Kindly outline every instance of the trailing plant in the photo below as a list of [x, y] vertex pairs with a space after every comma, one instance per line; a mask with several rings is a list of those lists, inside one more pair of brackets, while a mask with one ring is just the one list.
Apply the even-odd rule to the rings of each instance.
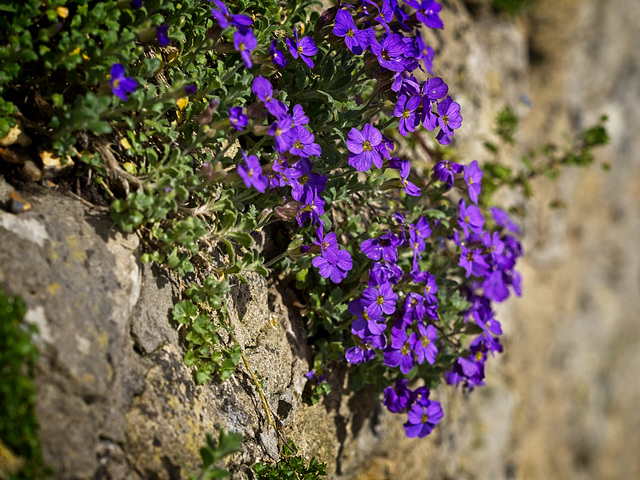
[[282, 457], [277, 463], [273, 464], [259, 462], [252, 466], [258, 480], [278, 480], [283, 479], [306, 480], [317, 480], [326, 477], [326, 465], [315, 458], [307, 461], [303, 456], [296, 455], [297, 452], [294, 446], [285, 446], [282, 453]]
[[206, 445], [200, 448], [200, 454], [202, 461], [202, 467], [200, 471], [196, 473], [188, 473], [188, 480], [207, 480], [219, 478], [226, 478], [230, 477], [230, 472], [216, 465], [227, 456], [242, 450], [242, 445], [243, 439], [242, 435], [235, 433], [227, 433], [222, 429], [220, 429], [217, 441], [211, 434], [206, 434]]
[[[331, 389], [322, 373], [336, 364], [348, 366], [355, 389], [367, 384], [378, 389], [388, 410], [405, 416], [406, 435], [422, 437], [430, 433], [444, 415], [440, 403], [429, 395], [441, 381], [470, 391], [483, 384], [486, 359], [502, 351], [500, 322], [495, 318], [493, 305], [521, 292], [520, 276], [515, 267], [522, 250], [517, 237], [519, 229], [506, 212], [491, 203], [492, 193], [503, 185], [527, 188], [529, 178], [566, 166], [592, 163], [591, 149], [607, 140], [601, 124], [589, 130], [563, 154], [544, 148], [540, 165], [529, 155], [522, 170], [458, 160], [453, 146], [455, 131], [463, 124], [460, 107], [444, 79], [434, 74], [434, 50], [422, 39], [424, 30], [444, 28], [436, 1], [369, 1], [336, 4], [320, 14], [317, 1], [244, 0], [229, 2], [138, 0], [75, 1], [49, 0], [6, 3], [0, 23], [0, 136], [15, 127], [33, 136], [64, 163], [74, 162], [76, 177], [92, 178], [109, 199], [111, 216], [123, 231], [138, 233], [146, 249], [142, 261], [160, 263], [175, 271], [184, 286], [172, 316], [183, 333], [185, 360], [199, 383], [229, 378], [241, 362], [254, 380], [271, 424], [277, 427], [256, 376], [235, 339], [224, 303], [231, 284], [252, 272], [267, 275], [272, 267], [304, 298], [309, 337], [318, 355], [308, 376], [312, 383], [312, 402]], [[498, 125], [503, 141], [512, 141], [516, 118], [505, 110]], [[33, 148], [10, 144], [0, 152], [5, 160], [38, 153]], [[426, 155], [416, 158], [406, 146], [423, 144]], [[261, 236], [270, 235], [275, 246], [262, 250]], [[307, 474], [320, 471], [314, 463]]]

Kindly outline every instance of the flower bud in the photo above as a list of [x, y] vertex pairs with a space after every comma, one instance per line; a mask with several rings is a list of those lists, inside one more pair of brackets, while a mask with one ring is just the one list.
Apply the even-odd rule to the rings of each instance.
[[278, 218], [284, 221], [295, 221], [299, 207], [303, 204], [297, 201], [290, 201], [284, 205], [275, 207], [274, 211], [277, 218]]

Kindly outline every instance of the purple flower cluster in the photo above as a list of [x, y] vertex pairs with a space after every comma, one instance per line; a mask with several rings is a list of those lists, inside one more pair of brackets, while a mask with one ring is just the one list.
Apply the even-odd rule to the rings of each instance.
[[[464, 321], [478, 326], [481, 332], [471, 343], [467, 352], [455, 360], [453, 368], [444, 375], [448, 384], [461, 385], [467, 391], [484, 384], [484, 366], [488, 356], [503, 351], [499, 338], [502, 333], [500, 324], [495, 318], [491, 303], [505, 300], [512, 289], [518, 296], [521, 292], [520, 277], [513, 267], [522, 252], [519, 242], [507, 232], [517, 232], [517, 227], [503, 210], [491, 208], [495, 228], [489, 230], [480, 208], [461, 199], [458, 206], [458, 224], [450, 240], [432, 237], [432, 229], [437, 223], [431, 224], [424, 216], [410, 224], [398, 213], [394, 214], [395, 226], [378, 236], [361, 242], [361, 252], [372, 261], [367, 284], [361, 296], [350, 303], [348, 310], [355, 317], [350, 328], [355, 342], [344, 354], [350, 364], [369, 362], [379, 355], [386, 367], [397, 368], [402, 375], [408, 375], [421, 364], [435, 364], [443, 344], [439, 337], [441, 329], [439, 317], [436, 279], [431, 272], [422, 269], [422, 260], [427, 250], [448, 240], [460, 250], [459, 265], [463, 274], [464, 295], [472, 306], [464, 312]], [[385, 405], [393, 412], [408, 412], [408, 420], [405, 427], [408, 436], [423, 436], [429, 433], [442, 416], [440, 405], [427, 400], [428, 390], [419, 402], [414, 392], [406, 388], [406, 379], [385, 390]], [[434, 177], [452, 187], [458, 176], [473, 203], [477, 203], [481, 190], [482, 173], [476, 161], [467, 166], [442, 161], [434, 167]], [[409, 257], [407, 250], [411, 251], [413, 259], [409, 266], [399, 260]], [[371, 134], [362, 134], [363, 138], [374, 139]]]
[[407, 412], [408, 421], [404, 424], [405, 432], [408, 437], [417, 437], [421, 438], [427, 435], [431, 432], [444, 416], [440, 402], [429, 400], [430, 390], [425, 386], [412, 390], [407, 387], [408, 379], [400, 379], [395, 384], [384, 389], [384, 398], [383, 403], [390, 412], [397, 413]]
[[[462, 198], [459, 203], [458, 228], [453, 237], [454, 242], [460, 249], [459, 266], [464, 269], [465, 277], [471, 278], [466, 296], [471, 306], [465, 313], [465, 321], [474, 323], [483, 331], [470, 345], [470, 354], [457, 359], [452, 371], [446, 373], [445, 378], [448, 384], [462, 385], [464, 389], [469, 390], [484, 384], [484, 366], [488, 353], [494, 354], [503, 351], [499, 338], [502, 333], [501, 327], [491, 307], [491, 301], [502, 302], [509, 296], [512, 289], [516, 295], [521, 295], [521, 277], [515, 269], [516, 259], [522, 255], [522, 248], [517, 239], [504, 231], [517, 232], [517, 226], [511, 222], [506, 213], [496, 208], [491, 209], [493, 220], [500, 229], [492, 231], [485, 229], [485, 221], [478, 207], [474, 205], [467, 206]], [[480, 193], [479, 180], [482, 176], [476, 161], [470, 165], [463, 168], [466, 182], [472, 199]], [[469, 179], [474, 177], [479, 181], [469, 183]]]
[[[483, 173], [476, 160], [466, 166], [443, 160], [433, 167], [433, 177], [449, 188], [462, 187], [466, 193], [458, 204], [457, 226], [424, 217], [406, 219], [398, 212], [386, 230], [361, 242], [359, 256], [371, 261], [360, 295], [349, 303], [353, 344], [344, 354], [349, 364], [362, 364], [376, 359], [402, 377], [450, 363], [450, 325], [443, 322], [449, 310], [439, 310], [438, 285], [442, 273], [432, 261], [434, 251], [453, 251], [459, 268], [449, 281], [459, 280], [461, 294], [471, 305], [457, 322], [475, 324], [480, 331], [445, 375], [446, 382], [470, 390], [484, 383], [484, 365], [489, 354], [501, 353], [501, 327], [492, 310], [492, 302], [505, 300], [512, 291], [520, 295], [520, 277], [514, 267], [522, 251], [517, 239], [508, 232], [517, 233], [517, 227], [501, 209], [491, 209], [493, 219], [486, 221], [478, 205], [482, 192]], [[404, 7], [394, 0], [363, 0], [358, 10], [340, 1], [333, 9], [334, 15], [322, 15], [325, 22], [335, 21], [331, 33], [354, 55], [364, 55], [365, 70], [379, 79], [378, 92], [392, 97], [390, 113], [397, 118], [399, 134], [406, 137], [421, 126], [435, 133], [435, 139], [442, 145], [450, 144], [462, 121], [460, 106], [450, 97], [448, 84], [432, 73], [434, 53], [414, 26], [442, 29], [439, 4], [434, 1], [406, 1]], [[258, 156], [245, 152], [236, 172], [248, 188], [280, 195], [284, 202], [274, 209], [277, 216], [315, 229], [314, 239], [299, 252], [313, 256], [311, 262], [320, 276], [334, 283], [342, 282], [355, 265], [350, 253], [339, 245], [340, 237], [329, 230], [323, 195], [328, 181], [317, 160], [323, 153], [303, 105], [284, 102], [269, 78], [257, 75], [250, 86], [256, 100], [245, 109], [236, 105], [229, 110], [229, 123], [236, 131], [248, 130], [274, 149], [262, 166]], [[410, 162], [394, 155], [395, 144], [373, 122], [349, 129], [346, 140], [349, 166], [359, 172], [390, 167], [398, 176], [387, 183], [405, 192], [399, 195], [421, 196], [421, 188], [412, 182]], [[440, 403], [430, 400], [428, 388], [409, 389], [405, 378], [385, 390], [385, 404], [390, 411], [407, 413], [406, 432], [409, 437], [422, 437], [430, 433], [443, 416]], [[222, 1], [213, 0], [212, 13], [220, 28], [235, 27], [234, 45], [248, 68], [252, 66], [251, 52], [258, 46], [249, 16], [231, 14]], [[292, 38], [285, 39], [287, 51], [278, 50], [278, 40], [272, 42], [267, 52], [274, 66], [284, 68], [294, 60], [301, 60], [312, 70], [318, 49], [312, 38], [294, 29]], [[420, 67], [432, 76], [420, 82], [413, 73]], [[296, 68], [301, 75], [305, 71], [299, 62]], [[282, 79], [282, 71], [271, 78]]]
[[227, 6], [221, 0], [212, 0], [215, 6], [211, 10], [212, 15], [215, 20], [221, 29], [225, 29], [231, 26], [237, 27], [234, 34], [233, 41], [235, 50], [239, 52], [247, 68], [252, 68], [251, 52], [257, 48], [257, 40], [251, 28], [253, 21], [249, 16], [241, 14], [231, 14]]
[[[444, 28], [439, 15], [441, 7], [436, 1], [412, 1], [404, 2], [416, 10], [412, 15], [407, 14], [397, 2], [390, 0], [384, 0], [381, 6], [371, 1], [364, 1], [361, 16], [362, 21], [356, 22], [350, 11], [345, 9], [336, 11], [333, 34], [344, 39], [346, 47], [357, 56], [369, 52], [378, 64], [377, 76], [381, 81], [389, 75], [393, 76], [392, 90], [397, 94], [394, 114], [399, 120], [399, 133], [404, 136], [413, 131], [421, 124], [429, 131], [439, 128], [436, 138], [438, 142], [444, 145], [451, 143], [455, 130], [461, 126], [460, 106], [447, 95], [448, 87], [440, 77], [434, 77], [420, 83], [412, 73], [417, 67], [432, 73], [433, 48], [426, 45], [419, 31], [408, 27], [409, 23], [430, 28]], [[360, 162], [353, 167], [364, 172], [373, 163], [368, 159], [366, 163]], [[398, 32], [412, 32], [406, 35]], [[377, 29], [378, 25], [382, 26], [383, 30]], [[364, 28], [358, 28], [359, 23]]]
[[[396, 214], [398, 233], [389, 230], [378, 237], [362, 241], [361, 250], [365, 256], [373, 261], [369, 271], [368, 283], [361, 296], [349, 303], [349, 312], [355, 316], [351, 328], [352, 333], [356, 339], [356, 345], [347, 350], [345, 356], [350, 364], [366, 362], [374, 358], [376, 350], [381, 352], [385, 366], [398, 367], [403, 374], [408, 374], [415, 366], [425, 363], [434, 364], [438, 353], [438, 334], [435, 324], [438, 320], [435, 278], [429, 271], [421, 271], [419, 261], [427, 246], [425, 240], [431, 236], [431, 229], [427, 220], [423, 216], [416, 223], [405, 223], [401, 215]], [[405, 273], [398, 264], [401, 249], [410, 250], [413, 255], [412, 269]], [[402, 292], [397, 287], [401, 281], [410, 282], [416, 291], [412, 291], [401, 299]], [[386, 327], [394, 320], [389, 333]]]
[[[285, 195], [285, 206], [279, 208], [280, 215], [285, 218], [295, 217], [300, 227], [308, 220], [317, 228], [316, 246], [311, 253], [320, 253], [312, 262], [322, 277], [328, 278], [335, 283], [341, 282], [352, 268], [352, 260], [350, 254], [338, 246], [336, 234], [331, 232], [324, 235], [323, 228], [324, 223], [321, 217], [324, 213], [325, 201], [321, 195], [326, 186], [327, 176], [314, 171], [312, 159], [321, 155], [322, 151], [309, 127], [309, 119], [301, 105], [297, 104], [292, 107], [277, 99], [277, 95], [270, 81], [266, 77], [258, 76], [253, 80], [252, 89], [258, 100], [258, 105], [248, 107], [252, 112], [264, 113], [268, 126], [267, 134], [272, 138], [275, 152], [273, 161], [267, 169], [269, 173], [265, 177], [256, 156], [245, 158], [245, 166], [238, 166], [238, 173], [248, 187], [253, 187], [264, 193], [267, 188], [276, 189], [287, 188]], [[246, 126], [242, 110], [232, 110], [230, 119], [233, 126], [237, 128]]]

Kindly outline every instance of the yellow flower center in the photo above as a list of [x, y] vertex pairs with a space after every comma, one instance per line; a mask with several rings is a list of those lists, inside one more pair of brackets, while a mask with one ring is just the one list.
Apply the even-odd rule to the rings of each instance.
[[409, 118], [411, 114], [411, 111], [409, 109], [405, 109], [402, 115], [405, 120]]
[[376, 300], [376, 304], [381, 306], [382, 305], [384, 304], [385, 300], [384, 296], [383, 295], [379, 295]]
[[349, 29], [346, 34], [348, 37], [352, 38], [354, 37], [354, 33], [352, 29]]
[[366, 140], [363, 143], [363, 150], [367, 151], [371, 151], [372, 149], [372, 147], [370, 141]]

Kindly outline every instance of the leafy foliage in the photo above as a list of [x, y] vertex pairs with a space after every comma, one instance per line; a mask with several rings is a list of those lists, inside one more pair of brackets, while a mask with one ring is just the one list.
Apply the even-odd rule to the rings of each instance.
[[258, 463], [254, 465], [253, 469], [257, 475], [257, 480], [279, 480], [284, 479], [307, 480], [315, 480], [320, 479], [326, 476], [326, 464], [319, 462], [315, 457], [308, 461], [296, 454], [295, 447], [285, 447], [282, 458], [277, 463], [273, 464]]
[[217, 441], [212, 435], [206, 434], [206, 445], [200, 448], [200, 455], [202, 459], [202, 468], [199, 473], [191, 473], [188, 477], [189, 480], [207, 480], [221, 478], [227, 478], [231, 476], [228, 470], [215, 466], [225, 457], [234, 453], [242, 450], [242, 443], [243, 439], [242, 435], [234, 433], [227, 433], [222, 429], [220, 429]]
[[20, 458], [15, 471], [9, 471], [9, 479], [23, 479], [46, 478], [52, 473], [43, 463], [38, 435], [38, 422], [34, 412], [36, 391], [33, 382], [35, 365], [39, 354], [31, 340], [31, 336], [37, 334], [37, 327], [22, 322], [27, 308], [19, 297], [10, 297], [0, 290], [0, 440], [0, 446], [4, 451], [2, 456], [6, 459], [8, 454], [7, 450]]

